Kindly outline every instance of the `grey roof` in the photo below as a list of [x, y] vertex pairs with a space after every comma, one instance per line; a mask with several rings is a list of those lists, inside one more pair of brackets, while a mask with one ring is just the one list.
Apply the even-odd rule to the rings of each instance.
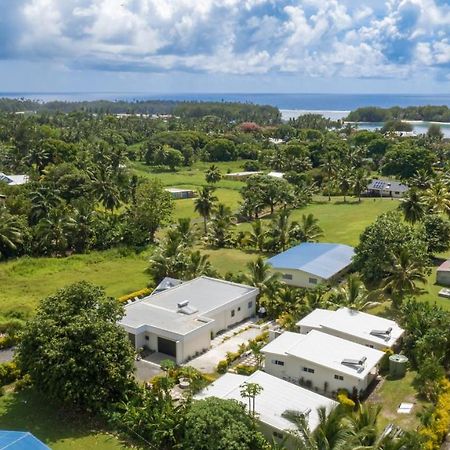
[[404, 193], [409, 189], [408, 186], [394, 180], [393, 181], [389, 180], [383, 180], [375, 179], [370, 182], [367, 188], [369, 190], [373, 190], [392, 191]]
[[125, 306], [125, 315], [120, 322], [125, 327], [133, 330], [142, 329], [149, 327], [172, 332], [180, 335], [184, 335], [213, 321], [207, 317], [207, 313], [238, 299], [249, 293], [258, 294], [258, 289], [253, 287], [212, 278], [202, 276], [136, 301]]
[[281, 431], [288, 429], [292, 430], [296, 429], [295, 425], [282, 415], [287, 410], [294, 410], [300, 413], [305, 413], [309, 427], [312, 431], [317, 427], [320, 421], [317, 409], [324, 406], [329, 411], [338, 404], [335, 401], [261, 371], [257, 371], [249, 377], [230, 373], [225, 374], [195, 396], [195, 399], [204, 399], [212, 396], [224, 399], [233, 399], [248, 404], [247, 399], [242, 397], [240, 393], [242, 385], [246, 383], [255, 383], [264, 388], [257, 397], [255, 404], [255, 409], [258, 415], [258, 420], [271, 426]]
[[324, 279], [328, 279], [347, 267], [351, 264], [354, 253], [353, 247], [341, 244], [325, 243], [302, 243], [283, 252], [271, 258], [267, 262], [275, 269], [291, 269], [303, 271], [310, 274], [319, 276]]

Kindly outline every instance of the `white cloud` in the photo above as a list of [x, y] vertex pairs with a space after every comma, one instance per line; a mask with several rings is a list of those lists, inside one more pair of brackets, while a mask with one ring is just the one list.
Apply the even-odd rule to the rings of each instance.
[[17, 0], [21, 21], [14, 50], [17, 57], [46, 60], [71, 67], [91, 67], [104, 70], [135, 71], [182, 70], [240, 74], [265, 73], [278, 71], [316, 76], [372, 77], [406, 77], [425, 66], [438, 67], [450, 63], [450, 5], [439, 5], [436, 0], [383, 0], [363, 4], [350, 0], [208, 0]]

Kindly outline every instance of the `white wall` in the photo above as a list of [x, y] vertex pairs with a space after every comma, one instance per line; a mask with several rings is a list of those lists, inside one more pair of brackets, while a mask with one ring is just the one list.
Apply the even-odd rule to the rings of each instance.
[[[326, 391], [330, 395], [333, 391], [337, 392], [340, 389], [347, 389], [351, 394], [355, 386], [358, 390], [365, 390], [370, 382], [367, 376], [365, 380], [361, 380], [356, 377], [331, 369], [326, 368], [302, 359], [287, 355], [280, 355], [265, 353], [265, 371], [270, 374], [282, 379], [299, 384], [304, 386], [307, 380], [312, 381], [311, 389], [314, 390], [317, 388], [319, 392], [324, 393], [325, 382], [329, 383]], [[273, 364], [272, 360], [284, 361], [284, 366]], [[303, 367], [314, 369], [314, 373], [304, 372]], [[334, 374], [343, 376], [344, 380], [338, 380], [334, 378]], [[299, 382], [302, 377], [305, 383]]]
[[439, 271], [438, 269], [437, 273], [436, 278], [437, 285], [438, 284], [446, 286], [450, 286], [450, 272], [448, 271]]

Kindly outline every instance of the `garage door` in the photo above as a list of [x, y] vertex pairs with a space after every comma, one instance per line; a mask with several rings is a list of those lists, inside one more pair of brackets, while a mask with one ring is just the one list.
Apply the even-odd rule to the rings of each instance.
[[176, 342], [174, 341], [159, 337], [158, 338], [158, 352], [164, 353], [168, 355], [176, 357]]

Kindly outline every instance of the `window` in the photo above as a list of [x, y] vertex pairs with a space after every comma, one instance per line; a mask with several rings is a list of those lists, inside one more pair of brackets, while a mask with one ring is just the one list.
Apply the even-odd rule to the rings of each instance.
[[283, 434], [277, 431], [273, 431], [273, 436], [278, 439], [283, 439]]
[[279, 360], [272, 360], [272, 362], [271, 360], [272, 364], [282, 366], [284, 366], [284, 362]]
[[249, 302], [248, 303], [248, 309], [252, 308], [253, 304], [253, 302], [251, 301]]
[[235, 315], [235, 310], [233, 310], [235, 309], [231, 310], [231, 317], [234, 317]]
[[146, 342], [147, 341], [149, 340], [149, 336], [146, 335], [145, 338]]
[[306, 372], [311, 373], [315, 373], [315, 370], [310, 368], [304, 367], [303, 366], [303, 371]]
[[344, 380], [344, 377], [340, 375], [335, 374], [334, 377], [334, 379], [342, 381]]
[[283, 279], [288, 280], [292, 280], [293, 278], [294, 277], [290, 274], [283, 274], [282, 277]]
[[241, 311], [241, 307], [238, 307], [238, 312]]
[[317, 279], [315, 278], [309, 278], [309, 284], [315, 284], [313, 285], [317, 284]]

